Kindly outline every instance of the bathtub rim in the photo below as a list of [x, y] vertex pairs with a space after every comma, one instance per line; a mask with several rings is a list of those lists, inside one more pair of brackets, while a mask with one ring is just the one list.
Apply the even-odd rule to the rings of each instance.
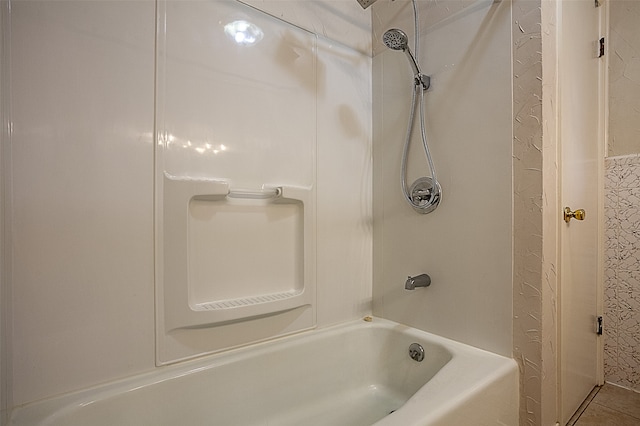
[[[479, 384], [488, 383], [517, 369], [515, 360], [400, 323], [382, 318], [372, 317], [371, 321], [357, 319], [239, 347], [170, 365], [160, 367], [144, 372], [77, 390], [35, 401], [16, 407], [9, 413], [8, 426], [21, 426], [28, 425], [47, 426], [57, 419], [85, 406], [107, 400], [111, 397], [179, 378], [249, 359], [263, 352], [278, 350], [307, 341], [315, 341], [334, 335], [345, 334], [362, 329], [383, 329], [419, 340], [421, 339], [442, 346], [451, 352], [452, 358], [424, 385], [390, 416], [380, 419], [375, 425], [383, 426], [407, 418], [405, 425], [422, 424], [409, 421], [410, 417], [424, 410], [420, 403], [422, 397], [433, 390], [434, 384], [428, 385], [434, 381], [441, 381], [457, 369], [461, 360], [484, 359], [494, 374], [489, 374], [485, 371], [480, 372], [483, 379], [475, 383], [475, 389], [462, 389], [460, 383], [456, 386], [461, 392], [456, 395], [466, 400], [482, 389]], [[456, 397], [455, 402], [445, 401], [428, 415], [446, 415], [461, 400]]]

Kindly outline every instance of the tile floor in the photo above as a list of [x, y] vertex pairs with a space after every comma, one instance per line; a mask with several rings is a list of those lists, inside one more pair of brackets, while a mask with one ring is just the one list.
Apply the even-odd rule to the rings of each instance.
[[640, 393], [607, 383], [604, 386], [595, 388], [576, 413], [566, 426], [640, 426]]

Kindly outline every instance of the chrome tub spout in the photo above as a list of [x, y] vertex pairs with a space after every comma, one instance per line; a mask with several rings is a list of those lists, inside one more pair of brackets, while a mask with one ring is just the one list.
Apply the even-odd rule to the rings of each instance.
[[425, 274], [423, 274], [413, 277], [409, 276], [405, 283], [405, 290], [413, 290], [417, 287], [428, 287], [431, 283], [431, 279], [429, 275]]

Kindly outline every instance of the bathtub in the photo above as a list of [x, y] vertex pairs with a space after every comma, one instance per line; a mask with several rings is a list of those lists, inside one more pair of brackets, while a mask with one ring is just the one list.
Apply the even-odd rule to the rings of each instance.
[[[14, 410], [8, 424], [16, 426], [181, 426], [210, 425], [275, 426], [298, 425], [347, 426], [366, 425], [389, 426], [436, 425], [516, 425], [518, 421], [518, 379], [516, 363], [512, 360], [383, 319], [374, 318], [371, 322], [360, 320], [229, 351], [197, 360], [159, 368], [153, 372], [39, 402]], [[424, 348], [424, 361], [418, 362], [409, 356], [409, 345], [419, 343]]]

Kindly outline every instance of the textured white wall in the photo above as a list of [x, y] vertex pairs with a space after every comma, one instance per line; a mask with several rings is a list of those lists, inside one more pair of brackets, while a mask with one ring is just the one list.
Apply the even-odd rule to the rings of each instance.
[[[541, 1], [540, 32], [542, 48], [542, 107], [540, 112], [542, 135], [542, 198], [543, 202], [542, 207], [542, 257], [538, 260], [541, 264], [540, 298], [529, 298], [529, 310], [540, 304], [539, 335], [531, 334], [524, 328], [514, 329], [514, 347], [532, 351], [528, 352], [514, 350], [514, 354], [521, 364], [521, 424], [554, 424], [558, 417], [558, 388], [557, 384], [560, 373], [558, 366], [558, 343], [557, 318], [559, 252], [558, 247], [558, 222], [559, 200], [557, 196], [558, 180], [558, 94], [558, 16], [557, 3], [552, 0]], [[534, 360], [540, 364], [539, 370], [523, 367], [529, 358]], [[535, 88], [539, 87], [539, 79], [532, 75], [529, 79], [529, 84]], [[540, 352], [532, 345], [521, 345], [525, 339], [540, 344]], [[540, 153], [534, 147], [528, 154], [535, 162]], [[523, 292], [514, 293], [514, 297], [524, 306]], [[539, 396], [538, 404], [530, 411], [531, 403], [535, 401], [530, 395]], [[536, 47], [532, 47], [528, 54], [534, 58], [538, 55], [532, 52]], [[521, 60], [520, 51], [518, 55], [514, 55], [514, 63]], [[532, 31], [535, 27], [535, 18], [529, 23]], [[523, 239], [534, 240], [531, 236], [520, 234]], [[540, 378], [528, 380], [533, 374]], [[537, 214], [530, 203], [530, 211]], [[534, 126], [533, 133], [538, 133]], [[524, 91], [519, 95], [526, 96]]]
[[[542, 48], [540, 3], [536, 1], [516, 0], [513, 4], [512, 30], [513, 36], [513, 58], [514, 134], [513, 138], [514, 154], [513, 166], [514, 182], [514, 247], [513, 308], [514, 312], [513, 329], [513, 354], [520, 367], [520, 424], [541, 424], [541, 401], [542, 397], [541, 386], [543, 366], [542, 346], [543, 282], [542, 271], [543, 251], [543, 185], [542, 116]], [[544, 149], [553, 150], [553, 146]]]
[[638, 119], [638, 115], [640, 111], [640, 31], [638, 25], [640, 18], [640, 2], [633, 0], [616, 0], [608, 2], [609, 10], [609, 38], [608, 42], [609, 52], [608, 56], [609, 66], [608, 74], [609, 82], [609, 125], [608, 146], [609, 156], [619, 156], [640, 153], [640, 125]]

